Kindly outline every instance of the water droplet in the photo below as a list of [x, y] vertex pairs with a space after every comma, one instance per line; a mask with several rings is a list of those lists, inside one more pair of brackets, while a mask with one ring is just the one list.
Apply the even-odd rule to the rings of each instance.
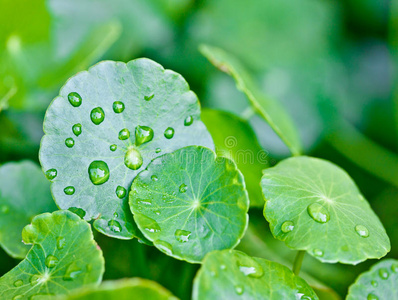
[[65, 247], [66, 243], [66, 239], [63, 237], [57, 237], [56, 242], [58, 251], [59, 250], [61, 250]]
[[113, 111], [116, 113], [122, 113], [124, 111], [125, 107], [124, 103], [120, 101], [115, 101], [113, 104]]
[[130, 137], [130, 133], [128, 129], [126, 128], [125, 128], [121, 130], [118, 135], [119, 140], [125, 140], [129, 138]]
[[171, 255], [172, 253], [172, 245], [167, 242], [160, 240], [156, 240], [155, 242], [154, 240], [154, 245], [159, 249], [166, 253], [166, 254]]
[[122, 231], [122, 227], [120, 223], [118, 221], [114, 220], [110, 220], [108, 223], [108, 225], [111, 231], [116, 232], [120, 232]]
[[191, 234], [191, 232], [189, 231], [177, 229], [175, 232], [175, 236], [176, 240], [182, 243], [188, 242], [189, 238]]
[[152, 175], [151, 178], [152, 181], [158, 181], [158, 177], [156, 175]]
[[311, 203], [313, 204], [309, 205], [307, 209], [309, 214], [315, 221], [320, 223], [324, 223], [328, 222], [330, 218], [328, 210], [325, 207], [318, 203]]
[[190, 126], [193, 122], [193, 117], [191, 116], [189, 116], [185, 118], [184, 123], [185, 126]]
[[376, 295], [372, 294], [368, 294], [367, 299], [368, 300], [379, 300], [379, 299]]
[[394, 273], [398, 273], [398, 264], [392, 264], [391, 269]]
[[381, 279], [388, 279], [389, 275], [388, 270], [384, 268], [380, 268], [382, 269], [379, 269], [379, 275]]
[[324, 254], [324, 252], [322, 250], [318, 249], [314, 249], [313, 252], [314, 256], [322, 257]]
[[138, 147], [139, 146], [152, 140], [154, 136], [154, 132], [153, 132], [152, 128], [151, 128], [147, 126], [142, 126], [138, 125], [135, 129], [135, 143]]
[[23, 298], [23, 295], [17, 295], [13, 297], [12, 300], [19, 300]]
[[152, 94], [148, 96], [144, 96], [144, 98], [146, 101], [150, 101], [152, 98], [153, 100], [154, 94]]
[[160, 148], [156, 148], [155, 152], [158, 153], [162, 152], [161, 151], [161, 149]]
[[16, 280], [13, 284], [15, 287], [19, 287], [23, 285], [23, 281], [21, 280]]
[[53, 180], [57, 175], [57, 170], [55, 169], [50, 169], [46, 171], [45, 175], [48, 180]]
[[64, 189], [64, 193], [68, 195], [73, 195], [75, 192], [75, 188], [73, 186], [69, 186], [65, 188]]
[[81, 208], [75, 207], [72, 207], [68, 208], [68, 210], [79, 216], [82, 220], [86, 214], [86, 212]]
[[303, 295], [304, 296], [301, 296], [300, 300], [312, 300], [311, 297]]
[[79, 136], [82, 132], [82, 125], [79, 123], [76, 124], [72, 126], [72, 132], [76, 135], [74, 136]]
[[136, 149], [134, 147], [130, 147], [127, 151], [124, 158], [124, 162], [125, 166], [133, 170], [137, 170], [138, 169], [142, 166], [143, 162], [143, 159], [140, 152]]
[[32, 275], [30, 279], [30, 284], [33, 286], [37, 284], [38, 284], [38, 283], [41, 278], [42, 277], [36, 274], [34, 275]]
[[97, 107], [93, 109], [92, 110], [90, 114], [91, 121], [96, 125], [97, 125], [101, 124], [104, 120], [105, 118], [105, 114], [102, 108], [101, 107]]
[[158, 223], [154, 220], [146, 216], [140, 214], [136, 214], [135, 217], [139, 221], [136, 223], [139, 223], [144, 230], [151, 233], [157, 233], [161, 231], [161, 229]]
[[179, 192], [181, 193], [185, 193], [188, 189], [187, 185], [183, 183], [183, 185], [182, 183], [179, 187]]
[[140, 205], [144, 205], [148, 206], [152, 205], [152, 200], [148, 199], [144, 200], [140, 199], [142, 200], [138, 200], [137, 203], [138, 204]]
[[377, 287], [378, 286], [378, 282], [374, 280], [372, 280], [371, 283], [372, 286]]
[[118, 218], [118, 216], [119, 216], [117, 212], [116, 212], [113, 214], [114, 218]]
[[369, 232], [367, 228], [365, 226], [361, 225], [357, 225], [356, 227], [355, 225], [355, 230], [359, 236], [363, 237], [364, 238], [368, 237], [369, 236]]
[[75, 143], [73, 139], [74, 138], [68, 138], [65, 140], [65, 144], [68, 148], [72, 148], [73, 147]]
[[118, 198], [123, 199], [126, 195], [127, 192], [125, 188], [121, 186], [118, 186], [116, 189], [116, 194]]
[[169, 127], [165, 130], [164, 135], [167, 139], [169, 139], [173, 138], [174, 134], [174, 129], [171, 127]]
[[68, 99], [71, 105], [75, 107], [79, 107], [82, 103], [82, 99], [80, 95], [76, 92], [72, 92], [68, 94]]
[[160, 213], [160, 210], [156, 210], [153, 212], [157, 215], [160, 215], [161, 211]]
[[77, 277], [78, 275], [82, 273], [82, 270], [77, 266], [76, 262], [71, 262], [73, 263], [69, 264], [63, 277], [63, 280], [67, 281], [71, 281]]
[[259, 263], [257, 262], [252, 258], [246, 255], [236, 253], [235, 255], [237, 258], [237, 265], [240, 271], [241, 272], [246, 276], [252, 277], [254, 278], [258, 278], [262, 277], [264, 273], [263, 269]]
[[286, 233], [291, 232], [294, 228], [294, 223], [291, 221], [286, 221], [282, 224], [281, 229], [283, 233]]
[[110, 150], [113, 152], [117, 150], [117, 145], [116, 144], [112, 144], [110, 147]]
[[45, 260], [45, 264], [48, 268], [52, 268], [56, 266], [57, 265], [59, 260], [58, 259], [58, 258], [52, 255], [48, 255]]
[[241, 295], [243, 294], [244, 290], [243, 286], [239, 285], [237, 285], [236, 284], [235, 289], [236, 294]]
[[100, 185], [108, 181], [110, 174], [108, 166], [104, 161], [94, 161], [89, 165], [88, 169], [88, 172], [90, 180], [94, 185]]

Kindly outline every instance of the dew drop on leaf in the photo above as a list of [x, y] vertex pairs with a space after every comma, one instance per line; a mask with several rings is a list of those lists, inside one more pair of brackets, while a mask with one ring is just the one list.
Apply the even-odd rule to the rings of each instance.
[[394, 273], [398, 273], [398, 264], [392, 264], [391, 269]]
[[388, 279], [389, 275], [388, 270], [384, 268], [380, 268], [382, 269], [379, 269], [379, 274], [380, 278], [386, 280], [384, 279]]
[[144, 200], [139, 200], [136, 202], [140, 205], [143, 205], [148, 206], [152, 205], [152, 200], [148, 199]]
[[97, 125], [101, 124], [104, 120], [105, 118], [105, 114], [102, 108], [101, 107], [97, 107], [93, 109], [92, 110], [90, 114], [91, 121], [96, 125]]
[[145, 231], [147, 231], [151, 233], [157, 233], [161, 231], [161, 229], [158, 223], [153, 219], [143, 215], [140, 214], [135, 216], [140, 220], [139, 224], [141, 224], [141, 225]]
[[73, 139], [74, 138], [68, 138], [65, 140], [65, 144], [68, 148], [72, 148], [73, 147], [75, 143]]
[[188, 242], [189, 238], [191, 234], [191, 232], [189, 231], [178, 229], [175, 232], [175, 236], [176, 240], [182, 243]]
[[262, 277], [264, 273], [263, 269], [260, 264], [256, 262], [253, 258], [246, 256], [240, 255], [236, 257], [238, 257], [237, 264], [239, 271], [242, 273], [246, 276], [252, 277], [254, 278], [258, 278]]
[[368, 300], [379, 300], [379, 299], [376, 295], [372, 294], [368, 294], [367, 299]]
[[116, 113], [122, 113], [124, 111], [125, 107], [124, 103], [120, 101], [115, 101], [113, 104], [113, 111]]
[[72, 207], [68, 208], [68, 210], [79, 216], [82, 220], [86, 214], [86, 211], [81, 208], [75, 207]]
[[59, 260], [58, 259], [58, 258], [52, 255], [48, 255], [45, 260], [45, 264], [48, 268], [52, 268], [56, 266], [57, 265]]
[[35, 274], [36, 275], [32, 275], [30, 279], [30, 284], [33, 286], [37, 284], [41, 277], [39, 275]]
[[82, 99], [80, 95], [76, 92], [72, 92], [68, 94], [68, 99], [71, 105], [75, 107], [79, 107], [82, 103]]
[[150, 94], [152, 95], [144, 96], [144, 98], [146, 101], [150, 101], [152, 98], [153, 100], [154, 94]]
[[128, 129], [126, 128], [125, 128], [121, 130], [120, 131], [118, 135], [119, 140], [125, 140], [129, 138], [130, 137], [130, 133]]
[[64, 189], [64, 193], [67, 195], [73, 195], [75, 192], [75, 188], [73, 186], [69, 186], [65, 188]]
[[173, 254], [172, 253], [172, 245], [167, 242], [160, 240], [156, 240], [155, 242], [154, 240], [154, 245], [156, 245], [156, 247], [169, 255]]
[[75, 124], [72, 127], [72, 132], [76, 135], [74, 136], [79, 136], [82, 132], [82, 125], [79, 123]]
[[63, 277], [63, 280], [67, 281], [71, 281], [77, 277], [78, 275], [82, 273], [82, 270], [77, 266], [76, 262], [73, 262], [67, 266], [65, 273]]
[[378, 282], [374, 280], [372, 280], [371, 283], [372, 286], [377, 287], [378, 286]]
[[291, 232], [294, 228], [294, 223], [291, 221], [286, 221], [282, 224], [281, 228], [282, 232], [286, 233]]
[[117, 145], [116, 144], [112, 144], [110, 147], [110, 150], [113, 152], [117, 150]]
[[156, 175], [152, 175], [151, 178], [152, 181], [158, 181], [158, 177]]
[[158, 153], [162, 152], [161, 151], [161, 149], [160, 148], [156, 148], [155, 152]]
[[325, 223], [329, 221], [330, 218], [328, 210], [325, 207], [318, 203], [313, 203], [309, 205], [307, 209], [309, 214], [313, 220], [314, 219], [317, 222], [321, 223]]
[[185, 185], [184, 183], [180, 185], [179, 188], [179, 192], [181, 193], [185, 193], [186, 192], [188, 188], [186, 184]]
[[118, 221], [114, 220], [110, 220], [108, 223], [108, 225], [111, 231], [116, 232], [120, 232], [122, 231], [122, 227], [120, 223]]
[[363, 237], [364, 238], [368, 237], [369, 236], [369, 232], [367, 228], [365, 226], [361, 225], [357, 225], [356, 227], [355, 225], [355, 230], [359, 236]]
[[244, 290], [243, 286], [239, 285], [237, 285], [236, 284], [235, 289], [236, 294], [241, 295], [243, 294]]
[[167, 139], [169, 139], [173, 138], [174, 134], [174, 129], [171, 127], [169, 127], [165, 130], [164, 135]]
[[138, 147], [139, 146], [152, 140], [154, 136], [154, 132], [153, 132], [152, 128], [151, 128], [147, 126], [142, 126], [138, 125], [135, 129], [135, 143]]
[[190, 126], [193, 122], [193, 117], [191, 116], [189, 116], [185, 118], [184, 123], [185, 126]]
[[65, 246], [66, 245], [66, 241], [64, 237], [57, 237], [56, 241], [57, 247], [58, 250], [62, 250]]
[[53, 180], [57, 175], [57, 170], [55, 169], [50, 169], [46, 171], [45, 175], [48, 180]]
[[108, 166], [104, 161], [92, 161], [88, 168], [88, 172], [90, 180], [94, 185], [100, 185], [108, 181], [110, 174]]
[[138, 169], [142, 166], [143, 162], [143, 159], [141, 154], [138, 150], [133, 147], [130, 147], [127, 151], [124, 158], [124, 162], [125, 166], [133, 170], [137, 170]]
[[116, 189], [116, 194], [118, 198], [123, 199], [126, 195], [127, 192], [125, 188], [121, 186], [118, 186]]
[[23, 285], [23, 281], [21, 280], [16, 280], [13, 284], [15, 287], [19, 287]]
[[316, 256], [320, 257], [324, 255], [324, 252], [322, 250], [318, 249], [314, 249], [313, 252], [314, 256]]

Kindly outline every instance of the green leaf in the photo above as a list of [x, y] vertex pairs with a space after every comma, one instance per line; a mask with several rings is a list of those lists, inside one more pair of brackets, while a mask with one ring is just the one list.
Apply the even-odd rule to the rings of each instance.
[[218, 48], [206, 45], [202, 45], [200, 48], [201, 53], [215, 66], [222, 71], [232, 76], [236, 82], [237, 88], [245, 94], [252, 105], [278, 135], [288, 147], [293, 155], [299, 155], [301, 152], [301, 145], [299, 137], [294, 125], [290, 117], [279, 103], [273, 99], [265, 96], [255, 84], [249, 74], [235, 57]]
[[40, 168], [34, 163], [30, 161], [24, 161], [16, 163], [6, 163], [0, 167], [0, 245], [10, 256], [23, 259], [30, 248], [23, 244], [21, 233], [23, 228], [30, 223], [33, 217], [38, 214], [52, 211], [57, 209], [52, 198], [50, 191], [50, 185], [44, 176]]
[[79, 209], [86, 220], [95, 219], [94, 228], [107, 235], [124, 239], [129, 239], [135, 236], [143, 238], [135, 225], [128, 206], [127, 192], [134, 178], [150, 161], [158, 156], [188, 145], [201, 145], [213, 148], [213, 143], [210, 135], [200, 120], [200, 109], [198, 99], [181, 75], [169, 70], [148, 59], [139, 59], [126, 63], [108, 61], [99, 63], [90, 69], [71, 78], [61, 90], [48, 109], [44, 122], [45, 135], [42, 140], [40, 151], [40, 160], [44, 171], [57, 170], [57, 176], [52, 179], [52, 193], [59, 207], [66, 209]]
[[260, 258], [251, 257], [240, 251], [228, 250], [222, 251], [214, 251], [206, 256], [200, 269], [195, 277], [192, 300], [219, 299], [267, 299], [271, 300], [290, 299], [307, 299], [318, 300], [317, 296], [310, 286], [301, 278], [294, 275], [292, 271], [283, 265]]
[[138, 278], [134, 278], [130, 279], [123, 279], [116, 281], [106, 281], [98, 287], [92, 286], [84, 287], [75, 291], [70, 295], [62, 297], [61, 299], [74, 300], [82, 299], [111, 300], [127, 300], [134, 299], [163, 300], [178, 300], [170, 292], [156, 282], [150, 280]]
[[250, 206], [263, 207], [264, 203], [261, 189], [259, 184], [262, 174], [262, 170], [269, 166], [268, 161], [269, 161], [268, 152], [262, 149], [258, 142], [254, 132], [247, 122], [232, 114], [220, 111], [208, 109], [203, 109], [201, 117], [210, 132], [216, 145], [216, 153], [235, 161], [239, 169], [244, 176], [250, 199]]
[[305, 250], [322, 262], [356, 264], [367, 259], [383, 257], [390, 249], [390, 241], [380, 221], [347, 173], [336, 165], [324, 160], [304, 156], [284, 160], [274, 167], [265, 170], [261, 183], [266, 201], [264, 215], [270, 224], [271, 231], [276, 238], [285, 241], [286, 245], [294, 249]]
[[372, 266], [370, 270], [359, 275], [355, 283], [350, 286], [346, 300], [366, 299], [371, 300], [393, 299], [397, 299], [398, 295], [398, 260], [392, 259], [385, 259]]
[[24, 242], [33, 245], [25, 259], [13, 269], [0, 278], [0, 299], [23, 299], [32, 297], [36, 295], [55, 295], [67, 293], [71, 290], [90, 283], [97, 284], [101, 281], [104, 270], [104, 262], [101, 251], [95, 243], [89, 224], [82, 220], [76, 215], [68, 211], [57, 211], [51, 214], [47, 213], [36, 216], [29, 225], [24, 228], [22, 234]]
[[147, 168], [139, 174], [133, 182], [130, 195], [130, 204], [136, 223], [146, 238], [153, 242], [156, 247], [163, 252], [173, 257], [195, 263], [201, 262], [205, 254], [214, 250], [228, 249], [236, 246], [244, 234], [248, 221], [248, 209], [249, 203], [243, 177], [233, 161], [223, 157], [216, 158], [215, 152], [203, 147], [192, 146], [180, 149], [174, 152], [155, 159]]

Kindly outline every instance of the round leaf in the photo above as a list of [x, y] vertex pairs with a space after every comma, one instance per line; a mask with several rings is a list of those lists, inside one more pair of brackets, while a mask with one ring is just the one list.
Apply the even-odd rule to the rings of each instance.
[[385, 255], [390, 249], [390, 241], [380, 221], [360, 192], [353, 181], [345, 171], [328, 161], [309, 157], [296, 157], [284, 160], [274, 167], [265, 170], [261, 183], [266, 203], [264, 211], [264, 215], [270, 224], [271, 231], [276, 238], [285, 241], [286, 245], [294, 249], [305, 250], [322, 262], [355, 264], [370, 258], [379, 258]]
[[368, 271], [361, 274], [353, 285], [350, 286], [346, 300], [367, 299], [371, 300], [394, 299], [398, 299], [398, 260], [390, 259], [380, 261], [376, 264]]
[[251, 257], [240, 251], [228, 250], [222, 251], [215, 251], [207, 255], [204, 260], [201, 268], [195, 277], [192, 300], [220, 299], [239, 300], [264, 299], [274, 300], [287, 299], [306, 299], [316, 300], [318, 297], [309, 285], [302, 279], [294, 275], [292, 271], [283, 265], [260, 258]]
[[88, 287], [84, 287], [75, 291], [71, 294], [60, 299], [75, 300], [93, 299], [100, 300], [126, 300], [135, 299], [139, 300], [143, 299], [154, 300], [178, 300], [170, 292], [156, 282], [139, 278], [135, 278], [131, 279], [124, 279], [116, 281], [106, 281], [98, 287], [92, 286]]
[[101, 251], [95, 243], [89, 224], [81, 219], [76, 215], [68, 211], [57, 211], [51, 214], [45, 213], [37, 216], [32, 220], [32, 224], [25, 227], [22, 233], [24, 243], [33, 244], [25, 259], [0, 279], [0, 299], [26, 299], [38, 295], [53, 295], [64, 294], [75, 288], [91, 283], [98, 284], [101, 280], [104, 269], [104, 262]]
[[207, 148], [195, 146], [190, 146], [165, 155], [156, 159], [142, 172], [137, 176], [132, 185], [130, 196], [130, 204], [136, 223], [146, 238], [153, 242], [156, 247], [170, 256], [190, 262], [201, 262], [206, 253], [216, 250], [232, 248], [238, 244], [244, 233], [247, 226], [248, 218], [247, 214], [249, 203], [243, 177], [233, 161], [223, 157], [216, 158], [215, 152]]
[[45, 135], [42, 140], [40, 151], [40, 160], [44, 171], [57, 170], [57, 176], [52, 179], [51, 189], [58, 206], [64, 209], [80, 210], [86, 220], [95, 219], [94, 228], [107, 235], [124, 239], [141, 236], [134, 223], [128, 207], [127, 192], [135, 176], [155, 157], [188, 145], [201, 145], [213, 147], [211, 138], [200, 118], [200, 110], [198, 99], [181, 76], [148, 59], [138, 59], [127, 63], [107, 61], [99, 63], [87, 71], [80, 73], [69, 80], [47, 110], [44, 125]]
[[21, 234], [23, 227], [30, 223], [33, 217], [38, 214], [45, 212], [49, 212], [57, 209], [52, 198], [50, 191], [50, 185], [44, 176], [40, 168], [34, 163], [30, 161], [24, 161], [16, 163], [7, 163], [0, 167], [0, 244], [5, 251], [13, 257], [23, 259], [30, 248], [23, 244]]

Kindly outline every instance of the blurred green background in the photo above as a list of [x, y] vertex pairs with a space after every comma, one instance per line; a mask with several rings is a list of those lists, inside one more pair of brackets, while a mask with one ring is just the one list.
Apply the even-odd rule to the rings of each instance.
[[[147, 57], [182, 74], [199, 97], [203, 107], [226, 111], [246, 119], [253, 129], [260, 145], [269, 153], [271, 166], [288, 156], [288, 150], [259, 116], [247, 114], [248, 103], [229, 76], [218, 71], [199, 53], [198, 46], [203, 43], [218, 46], [234, 54], [251, 70], [264, 93], [278, 100], [292, 116], [300, 134], [306, 154], [328, 159], [344, 168], [354, 179], [382, 221], [392, 242], [392, 250], [388, 256], [398, 258], [398, 93], [396, 71], [398, 60], [398, 0], [300, 0], [95, 0], [0, 0], [0, 164], [10, 161], [29, 159], [38, 162], [38, 152], [42, 131], [42, 122], [46, 108], [69, 77], [101, 60], [111, 59], [125, 62], [138, 57]], [[149, 247], [141, 245], [136, 241], [119, 241], [97, 234], [96, 238], [104, 252], [106, 263], [105, 279], [138, 276], [156, 280], [182, 299], [189, 299], [192, 281], [198, 266], [174, 260]], [[249, 231], [239, 247], [249, 254], [290, 263], [296, 254], [278, 241], [272, 239], [260, 210], [252, 209]], [[369, 261], [356, 266], [322, 264], [307, 256], [304, 261], [303, 270], [332, 288], [342, 296], [358, 274], [376, 261]], [[0, 276], [18, 263], [0, 250]]]

